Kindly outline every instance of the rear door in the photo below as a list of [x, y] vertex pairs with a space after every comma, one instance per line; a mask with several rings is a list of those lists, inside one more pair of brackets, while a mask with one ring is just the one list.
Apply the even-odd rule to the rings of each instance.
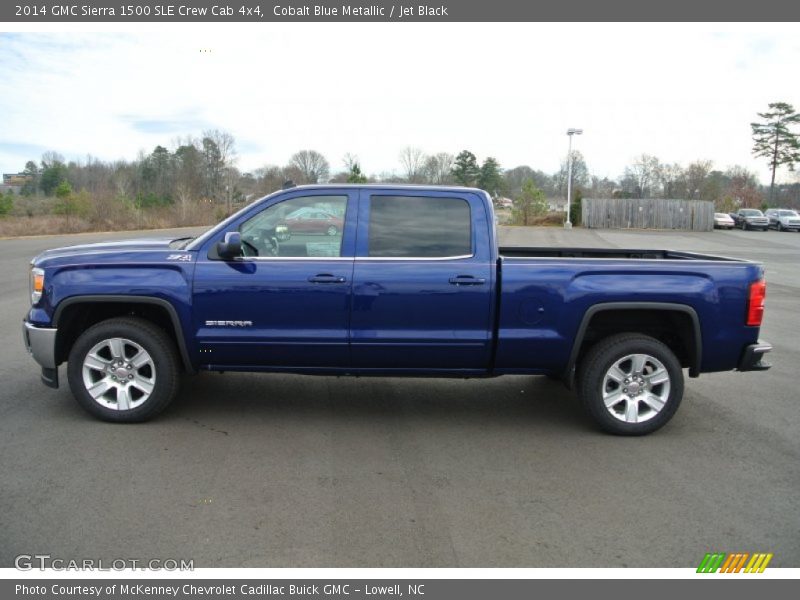
[[487, 369], [490, 353], [490, 318], [495, 271], [489, 247], [488, 221], [482, 199], [472, 193], [452, 191], [381, 190], [363, 189], [360, 196], [356, 255], [353, 276], [353, 300], [351, 322], [351, 354], [353, 368], [385, 370], [460, 370], [481, 371]]

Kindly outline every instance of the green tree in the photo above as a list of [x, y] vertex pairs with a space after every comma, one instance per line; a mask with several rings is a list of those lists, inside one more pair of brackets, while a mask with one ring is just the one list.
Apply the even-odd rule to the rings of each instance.
[[475, 186], [480, 175], [480, 169], [478, 165], [477, 160], [474, 154], [467, 150], [464, 150], [456, 156], [452, 170], [452, 175], [456, 182], [463, 186], [470, 187]]
[[576, 192], [574, 200], [570, 204], [570, 222], [574, 225], [578, 225], [582, 223], [582, 205], [583, 195], [580, 189]]
[[531, 224], [534, 217], [544, 215], [547, 211], [547, 203], [544, 192], [536, 186], [533, 180], [529, 179], [523, 183], [521, 193], [515, 201], [513, 211], [513, 219], [515, 224], [522, 225], [527, 225]]
[[72, 216], [86, 216], [89, 208], [89, 197], [87, 192], [74, 193], [71, 186], [67, 181], [62, 181], [54, 192], [57, 199], [53, 206], [53, 213], [65, 216], [68, 230], [69, 229]]
[[50, 163], [43, 162], [40, 178], [40, 187], [45, 195], [50, 196], [54, 193], [61, 184], [66, 182], [67, 176], [67, 168], [65, 164], [57, 160]]
[[367, 183], [367, 177], [362, 173], [358, 162], [354, 162], [350, 167], [350, 171], [347, 178], [347, 183], [351, 183], [360, 184]]
[[28, 196], [35, 194], [39, 186], [39, 170], [37, 164], [33, 161], [27, 161], [23, 173], [28, 178], [20, 191], [21, 195]]
[[792, 131], [791, 127], [800, 123], [800, 113], [796, 113], [792, 105], [782, 102], [768, 103], [768, 111], [757, 114], [765, 121], [760, 123], [752, 122], [751, 126], [754, 143], [752, 151], [754, 156], [766, 158], [771, 169], [771, 178], [769, 198], [770, 206], [773, 199], [776, 171], [779, 166], [786, 165], [790, 170], [794, 170], [794, 164], [800, 161], [800, 134]]
[[478, 187], [488, 192], [493, 198], [498, 196], [503, 187], [503, 182], [502, 171], [499, 162], [493, 157], [487, 157], [481, 165], [477, 183]]
[[13, 208], [14, 201], [12, 192], [9, 189], [6, 194], [0, 194], [0, 218], [10, 213]]

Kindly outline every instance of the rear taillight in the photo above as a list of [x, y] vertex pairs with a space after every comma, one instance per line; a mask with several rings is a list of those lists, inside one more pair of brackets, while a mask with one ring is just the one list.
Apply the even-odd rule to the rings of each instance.
[[746, 324], [749, 326], [761, 326], [764, 313], [764, 304], [766, 292], [766, 281], [762, 278], [761, 280], [751, 283], [749, 289], [747, 315]]

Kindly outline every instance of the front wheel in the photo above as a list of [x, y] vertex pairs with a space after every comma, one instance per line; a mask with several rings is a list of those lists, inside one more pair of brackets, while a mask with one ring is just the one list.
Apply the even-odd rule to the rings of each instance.
[[80, 336], [70, 351], [67, 372], [70, 388], [77, 401], [87, 412], [102, 420], [116, 422], [140, 422], [152, 418], [165, 409], [177, 393], [180, 375], [177, 354], [173, 342], [162, 329], [143, 319], [126, 317], [106, 320], [91, 327]]
[[672, 351], [663, 343], [649, 336], [631, 333], [611, 336], [596, 344], [587, 354], [580, 366], [578, 375], [579, 383], [578, 392], [585, 409], [599, 427], [608, 432], [619, 435], [644, 435], [663, 427], [673, 417], [682, 400], [684, 381], [680, 363]]

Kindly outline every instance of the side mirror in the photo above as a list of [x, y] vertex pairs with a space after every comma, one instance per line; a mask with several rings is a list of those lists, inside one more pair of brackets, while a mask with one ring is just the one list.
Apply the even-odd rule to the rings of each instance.
[[242, 256], [242, 248], [241, 233], [234, 231], [225, 233], [224, 240], [217, 243], [217, 252], [220, 258], [226, 260], [230, 260]]

